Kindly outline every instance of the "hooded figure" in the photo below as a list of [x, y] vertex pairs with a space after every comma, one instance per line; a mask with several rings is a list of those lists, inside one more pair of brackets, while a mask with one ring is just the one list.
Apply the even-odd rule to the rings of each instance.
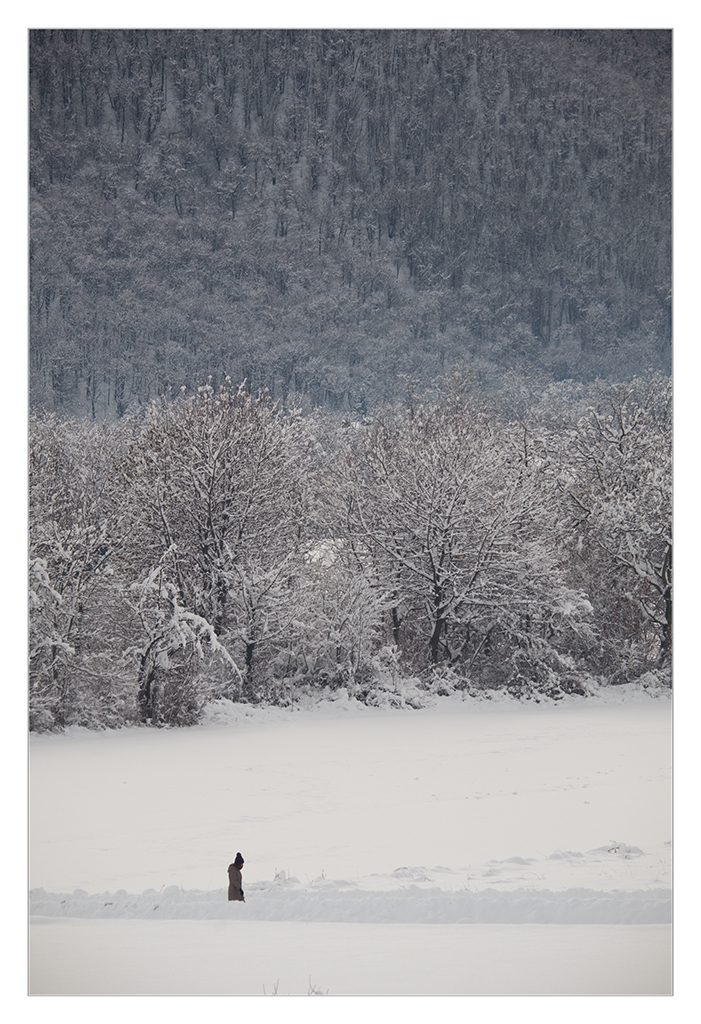
[[245, 902], [242, 881], [241, 869], [244, 864], [244, 860], [240, 852], [237, 852], [233, 863], [229, 865], [228, 870], [229, 885], [228, 888], [228, 901], [241, 901]]

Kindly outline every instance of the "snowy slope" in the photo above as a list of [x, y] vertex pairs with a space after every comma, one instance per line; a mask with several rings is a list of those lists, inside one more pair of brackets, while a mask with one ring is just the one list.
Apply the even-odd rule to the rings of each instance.
[[[33, 992], [258, 992], [273, 985], [288, 961], [289, 928], [307, 950], [285, 992], [305, 992], [307, 972], [335, 992], [625, 992], [669, 991], [671, 900], [671, 704], [645, 695], [630, 701], [573, 700], [564, 704], [523, 706], [446, 700], [420, 711], [383, 711], [346, 705], [293, 711], [222, 708], [208, 725], [182, 730], [131, 729], [112, 733], [33, 737], [30, 744], [31, 987]], [[440, 949], [462, 946], [484, 969], [447, 979], [445, 957], [424, 951], [416, 929], [440, 938]], [[244, 852], [245, 905], [226, 901], [226, 867], [237, 848]], [[355, 962], [339, 967], [324, 944], [329, 935], [357, 950]], [[165, 943], [146, 965], [126, 951], [140, 948], [159, 927]], [[500, 974], [485, 955], [491, 941], [512, 952], [507, 974]], [[219, 944], [236, 935], [237, 975], [228, 974]], [[401, 948], [420, 964], [415, 971], [399, 958]], [[183, 968], [162, 962], [170, 948]], [[381, 973], [367, 949], [385, 960]]]
[[226, 885], [226, 867], [237, 848], [245, 855], [244, 884], [265, 883], [283, 871], [307, 887], [317, 879], [341, 879], [374, 890], [425, 880], [437, 888], [592, 888], [606, 890], [668, 887], [670, 880], [670, 702], [643, 698], [635, 703], [610, 705], [583, 700], [563, 706], [516, 706], [458, 702], [420, 711], [263, 712], [232, 724], [166, 731], [133, 729], [110, 733], [33, 737], [30, 746], [31, 887], [57, 891], [141, 891], [172, 886], [209, 891]]

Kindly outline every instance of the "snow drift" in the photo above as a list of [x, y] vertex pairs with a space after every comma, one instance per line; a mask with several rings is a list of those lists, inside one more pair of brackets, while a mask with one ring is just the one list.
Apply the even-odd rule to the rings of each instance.
[[603, 924], [663, 924], [671, 922], [671, 893], [666, 889], [608, 892], [581, 888], [562, 891], [523, 889], [506, 892], [489, 889], [480, 891], [428, 889], [409, 886], [391, 892], [357, 890], [350, 884], [331, 883], [323, 889], [272, 887], [248, 889], [246, 904], [229, 904], [223, 891], [187, 890], [174, 886], [133, 895], [125, 892], [90, 894], [77, 891], [71, 894], [33, 890], [30, 895], [30, 913], [36, 917], [119, 918], [174, 920], [239, 920], [378, 923]]

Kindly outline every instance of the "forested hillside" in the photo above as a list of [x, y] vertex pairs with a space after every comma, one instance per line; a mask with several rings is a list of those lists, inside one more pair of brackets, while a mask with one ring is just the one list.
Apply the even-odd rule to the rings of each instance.
[[623, 378], [646, 368], [667, 371], [670, 357], [670, 33], [653, 31], [370, 31], [85, 31], [31, 32], [31, 397], [34, 408], [112, 418], [159, 394], [227, 374], [282, 401], [360, 411], [412, 388], [421, 389], [466, 363], [490, 381], [506, 366], [576, 379]]

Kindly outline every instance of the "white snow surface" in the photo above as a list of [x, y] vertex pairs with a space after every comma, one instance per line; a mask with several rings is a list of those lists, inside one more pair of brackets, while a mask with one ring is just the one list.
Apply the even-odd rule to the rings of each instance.
[[283, 873], [311, 890], [326, 882], [364, 890], [395, 890], [408, 884], [449, 890], [590, 888], [607, 891], [669, 888], [670, 880], [671, 800], [671, 702], [645, 697], [615, 705], [583, 699], [555, 705], [490, 704], [446, 699], [425, 710], [325, 709], [298, 711], [236, 707], [225, 724], [173, 730], [131, 729], [102, 733], [33, 736], [30, 743], [30, 867], [32, 887], [61, 892], [139, 892], [173, 887], [207, 892], [226, 887], [226, 867], [238, 849], [245, 856], [244, 886], [251, 894]]
[[[72, 957], [61, 991], [95, 991], [84, 967], [84, 988], [74, 989], [87, 933], [107, 952], [109, 929], [175, 929], [166, 933], [176, 946], [213, 941], [220, 929], [272, 929], [269, 984], [277, 977], [275, 928], [361, 929], [372, 946], [373, 929], [396, 928], [395, 941], [387, 941], [388, 979], [395, 977], [394, 952], [419, 929], [452, 929], [468, 947], [480, 947], [474, 931], [536, 928], [538, 948], [551, 949], [545, 931], [571, 929], [572, 963], [591, 946], [586, 928], [626, 934], [611, 945], [643, 950], [638, 991], [645, 991], [655, 962], [661, 992], [667, 984], [671, 910], [671, 701], [644, 694], [537, 704], [441, 699], [423, 710], [372, 710], [345, 700], [314, 708], [288, 710], [219, 705], [203, 726], [173, 730], [127, 729], [100, 734], [78, 731], [30, 738], [30, 886], [32, 991], [51, 991], [50, 951], [58, 944], [62, 962]], [[226, 901], [226, 869], [237, 849], [244, 853], [245, 905]], [[156, 991], [155, 977], [112, 982], [101, 970], [105, 991]], [[340, 976], [336, 983], [358, 992], [389, 991], [360, 969], [354, 980]], [[551, 983], [523, 991], [563, 991], [563, 962], [551, 958]], [[239, 984], [219, 979], [210, 991], [255, 991], [248, 975]], [[617, 990], [595, 975], [582, 991], [627, 991], [623, 974]], [[405, 991], [442, 991], [437, 974], [415, 990], [407, 972]], [[320, 932], [303, 933], [325, 964]], [[208, 985], [206, 971], [190, 990]], [[489, 991], [517, 991], [506, 983]], [[173, 976], [170, 992], [183, 982]]]
[[670, 926], [530, 925], [422, 925], [212, 921], [51, 920], [37, 918], [31, 930], [31, 992], [36, 995], [324, 995], [609, 994], [669, 994], [671, 986]]

